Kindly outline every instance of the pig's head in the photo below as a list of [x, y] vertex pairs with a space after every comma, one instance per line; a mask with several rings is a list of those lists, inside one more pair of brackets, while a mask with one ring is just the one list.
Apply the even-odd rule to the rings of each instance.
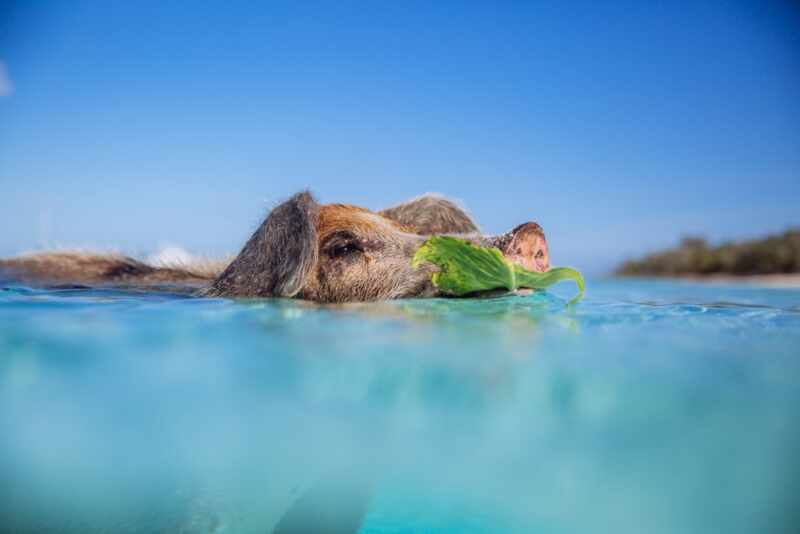
[[437, 292], [430, 280], [436, 266], [424, 265], [417, 269], [411, 268], [411, 261], [416, 251], [429, 236], [435, 234], [454, 234], [476, 243], [499, 248], [507, 258], [533, 271], [544, 272], [550, 268], [547, 244], [541, 227], [530, 221], [501, 236], [481, 236], [467, 214], [450, 201], [439, 197], [426, 196], [378, 213], [354, 206], [338, 204], [320, 205], [305, 191], [276, 206], [238, 255], [207, 291], [210, 295], [242, 297], [296, 297], [321, 302], [369, 301], [398, 298], [436, 296]]

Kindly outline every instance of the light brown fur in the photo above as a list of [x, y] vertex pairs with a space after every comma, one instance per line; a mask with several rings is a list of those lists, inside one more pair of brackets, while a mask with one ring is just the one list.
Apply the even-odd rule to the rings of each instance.
[[[410, 228], [390, 219], [360, 207], [335, 204], [321, 206], [318, 220], [319, 242], [318, 265], [306, 278], [301, 297], [311, 300], [327, 302], [370, 301], [415, 296], [431, 296], [435, 291], [430, 282], [430, 268], [416, 270], [411, 267], [411, 257], [424, 238], [412, 232]], [[351, 246], [351, 252], [339, 254], [337, 251]]]
[[378, 212], [382, 216], [394, 220], [408, 228], [412, 228], [415, 233], [422, 235], [430, 235], [447, 233], [460, 234], [478, 233], [479, 229], [465, 210], [454, 202], [438, 194], [429, 193]]
[[215, 278], [224, 268], [225, 261], [205, 261], [190, 265], [154, 266], [117, 253], [89, 253], [81, 251], [58, 251], [50, 252], [27, 253], [11, 259], [0, 260], [0, 269], [18, 281], [29, 283], [64, 284], [76, 283], [89, 284], [130, 284], [143, 285], [176, 284], [202, 286]]
[[497, 247], [510, 259], [532, 270], [543, 272], [549, 268], [549, 256], [543, 231], [537, 223], [526, 223], [501, 236], [481, 236], [469, 216], [453, 202], [439, 196], [427, 195], [376, 213], [361, 207], [344, 204], [320, 205], [305, 191], [276, 207], [254, 233], [234, 260], [184, 265], [152, 265], [119, 254], [90, 254], [79, 252], [44, 252], [0, 261], [0, 275], [31, 284], [71, 284], [145, 286], [178, 286], [201, 289], [203, 295], [229, 297], [298, 297], [321, 302], [367, 301], [408, 297], [436, 296], [430, 275], [437, 267], [425, 264], [419, 269], [411, 268], [411, 260], [418, 247], [432, 234], [454, 234], [480, 245]]

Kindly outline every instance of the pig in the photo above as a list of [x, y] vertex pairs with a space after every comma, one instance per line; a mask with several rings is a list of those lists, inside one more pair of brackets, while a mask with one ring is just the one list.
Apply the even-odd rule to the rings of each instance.
[[510, 260], [536, 272], [546, 272], [550, 266], [548, 246], [542, 228], [534, 222], [527, 222], [502, 235], [483, 236], [469, 215], [455, 203], [442, 196], [428, 194], [377, 212], [347, 204], [318, 204], [309, 191], [302, 191], [276, 206], [252, 235], [238, 255], [229, 262], [207, 262], [195, 265], [157, 266], [124, 256], [63, 252], [35, 253], [0, 261], [0, 275], [28, 283], [192, 287], [201, 296], [233, 298], [274, 297], [298, 298], [323, 303], [332, 303], [440, 296], [430, 279], [437, 267], [428, 263], [413, 269], [411, 260], [417, 250], [430, 235], [454, 235], [477, 244], [496, 247]]

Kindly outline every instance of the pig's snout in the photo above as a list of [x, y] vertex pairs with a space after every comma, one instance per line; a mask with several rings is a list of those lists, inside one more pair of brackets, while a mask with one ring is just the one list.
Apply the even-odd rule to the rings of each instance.
[[534, 222], [526, 222], [516, 227], [511, 231], [501, 235], [484, 238], [483, 245], [498, 248], [507, 259], [533, 272], [545, 272], [549, 270], [550, 266], [549, 252], [544, 232], [540, 225]]

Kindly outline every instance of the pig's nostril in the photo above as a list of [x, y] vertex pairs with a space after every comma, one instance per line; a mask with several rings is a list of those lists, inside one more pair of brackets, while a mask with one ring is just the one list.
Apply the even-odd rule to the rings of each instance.
[[537, 272], [546, 272], [549, 268], [549, 262], [547, 257], [545, 236], [541, 226], [533, 222], [528, 222], [518, 226], [508, 233], [500, 237], [498, 241], [499, 247], [507, 259], [529, 270]]

